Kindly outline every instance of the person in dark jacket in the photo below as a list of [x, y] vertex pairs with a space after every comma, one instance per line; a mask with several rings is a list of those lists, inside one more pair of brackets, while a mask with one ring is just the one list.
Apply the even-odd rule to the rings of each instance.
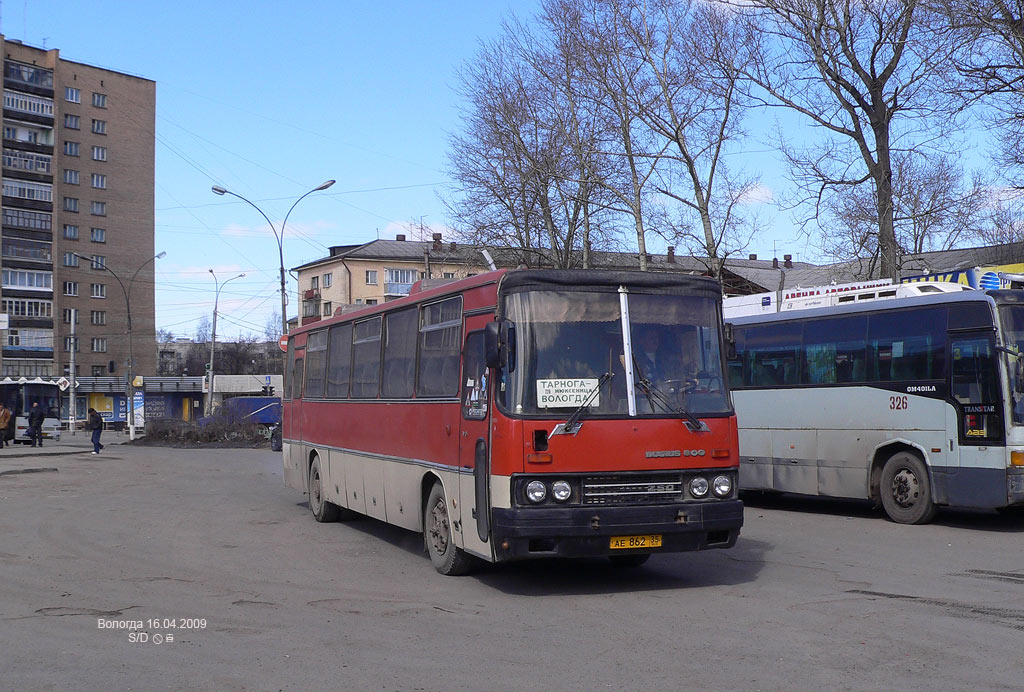
[[95, 409], [89, 407], [88, 412], [88, 429], [92, 431], [91, 440], [94, 446], [94, 451], [90, 454], [99, 454], [104, 447], [100, 442], [100, 439], [103, 428], [103, 421], [101, 417]]
[[43, 409], [39, 406], [38, 402], [33, 402], [27, 417], [28, 428], [27, 432], [29, 437], [32, 442], [31, 447], [43, 447], [43, 441], [42, 430], [45, 417]]

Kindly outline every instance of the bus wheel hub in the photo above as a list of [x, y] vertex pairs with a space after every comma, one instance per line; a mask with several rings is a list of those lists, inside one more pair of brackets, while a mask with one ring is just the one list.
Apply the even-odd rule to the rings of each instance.
[[915, 474], [908, 469], [901, 469], [894, 477], [892, 483], [892, 496], [900, 506], [907, 507], [912, 506], [917, 500], [920, 494], [919, 481]]

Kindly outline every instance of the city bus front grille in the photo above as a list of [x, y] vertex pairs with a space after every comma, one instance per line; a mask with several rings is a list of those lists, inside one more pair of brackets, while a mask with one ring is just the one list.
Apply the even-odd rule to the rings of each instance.
[[680, 474], [661, 474], [657, 475], [637, 474], [620, 474], [618, 475], [592, 476], [584, 478], [582, 484], [582, 503], [586, 505], [617, 505], [666, 503], [677, 502], [683, 497], [683, 481]]

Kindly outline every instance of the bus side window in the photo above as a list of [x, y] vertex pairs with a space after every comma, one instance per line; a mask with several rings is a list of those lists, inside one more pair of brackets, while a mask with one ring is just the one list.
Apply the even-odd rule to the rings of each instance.
[[292, 372], [292, 388], [291, 390], [292, 398], [302, 398], [302, 391], [304, 367], [304, 358], [297, 358], [294, 362]]

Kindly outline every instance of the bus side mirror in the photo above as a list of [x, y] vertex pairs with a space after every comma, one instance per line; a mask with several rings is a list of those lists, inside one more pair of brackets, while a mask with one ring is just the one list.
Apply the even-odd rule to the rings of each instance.
[[737, 354], [733, 324], [726, 322], [724, 325], [724, 334], [727, 360], [734, 360], [737, 358]]
[[496, 322], [486, 323], [484, 336], [485, 358], [487, 367], [492, 369], [501, 367], [502, 363], [501, 338], [500, 340], [502, 323]]

